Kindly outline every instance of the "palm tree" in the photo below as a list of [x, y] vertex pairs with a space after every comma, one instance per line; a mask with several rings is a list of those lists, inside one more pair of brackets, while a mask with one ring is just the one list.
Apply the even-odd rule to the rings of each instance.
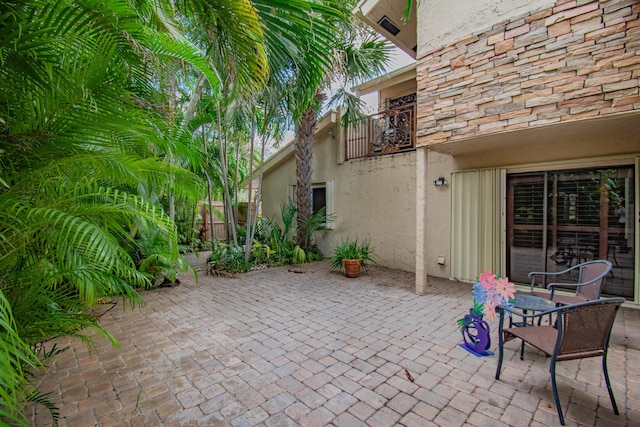
[[70, 335], [88, 340], [81, 332], [89, 326], [104, 333], [89, 309], [104, 296], [118, 295], [132, 304], [143, 303], [135, 288], [148, 286], [150, 278], [141, 272], [130, 254], [136, 250], [135, 234], [160, 231], [164, 241], [172, 247], [171, 257], [177, 257], [176, 229], [160, 205], [170, 181], [177, 196], [193, 197], [201, 191], [200, 179], [179, 166], [163, 161], [164, 153], [171, 152], [181, 159], [181, 139], [171, 127], [157, 82], [158, 74], [174, 69], [179, 60], [191, 65], [212, 81], [216, 78], [193, 44], [187, 41], [176, 22], [160, 11], [163, 5], [154, 1], [137, 1], [135, 9], [118, 0], [97, 2], [45, 0], [10, 1], [0, 3], [0, 47], [4, 64], [0, 70], [0, 157], [0, 305], [0, 322], [3, 333], [0, 337], [0, 420], [24, 424], [20, 403], [26, 399], [43, 400], [31, 391], [24, 369], [39, 365], [36, 358], [53, 353], [42, 344], [53, 336]]
[[[145, 250], [135, 238], [144, 234], [147, 242], [162, 237], [174, 260], [177, 256], [176, 226], [161, 206], [169, 194], [178, 199], [199, 199], [204, 183], [188, 170], [204, 163], [204, 157], [193, 153], [195, 128], [187, 116], [189, 103], [181, 104], [174, 94], [185, 80], [181, 74], [185, 69], [197, 71], [199, 85], [206, 86], [218, 107], [225, 98], [250, 99], [251, 93], [260, 89], [272, 73], [283, 78], [284, 63], [291, 64], [302, 54], [297, 39], [316, 35], [314, 42], [303, 46], [319, 53], [315, 64], [323, 61], [321, 53], [329, 41], [328, 25], [315, 11], [325, 8], [302, 0], [247, 0], [189, 1], [137, 0], [134, 7], [120, 0], [9, 0], [0, 2], [0, 53], [3, 62], [0, 71], [0, 248], [0, 349], [0, 420], [24, 425], [21, 403], [24, 399], [43, 400], [31, 391], [24, 370], [38, 365], [37, 357], [53, 353], [42, 344], [54, 336], [73, 335], [90, 342], [82, 333], [88, 326], [104, 332], [89, 309], [104, 296], [118, 295], [133, 305], [143, 303], [135, 289], [151, 283], [132, 254]], [[318, 77], [313, 60], [295, 67], [308, 82]], [[206, 128], [208, 132], [223, 125], [214, 118]], [[227, 137], [217, 130], [218, 142]], [[221, 84], [223, 74], [231, 84]]]
[[[322, 79], [314, 87], [315, 92], [311, 101], [295, 99], [291, 104], [296, 122], [295, 157], [296, 161], [296, 204], [297, 214], [296, 218], [298, 243], [304, 249], [308, 249], [311, 242], [310, 233], [307, 227], [311, 213], [312, 181], [312, 154], [319, 112], [330, 86], [339, 84], [342, 88], [382, 74], [390, 51], [388, 43], [378, 38], [374, 33], [351, 14], [355, 1], [347, 1], [342, 4], [341, 18], [334, 20], [337, 32], [332, 47], [332, 67], [325, 71]], [[343, 90], [335, 92], [340, 96], [350, 96]], [[347, 117], [358, 116], [352, 112], [348, 112]], [[338, 102], [335, 97], [330, 102]], [[347, 105], [356, 105], [353, 102]]]
[[[246, 228], [245, 260], [249, 260], [253, 242], [256, 232], [258, 217], [257, 213], [252, 213], [252, 208], [255, 204], [256, 208], [260, 207], [263, 175], [263, 168], [266, 152], [266, 147], [269, 140], [279, 141], [282, 139], [285, 129], [290, 128], [289, 118], [284, 103], [285, 95], [280, 89], [280, 84], [268, 84], [260, 94], [256, 107], [256, 118], [253, 133], [259, 135], [261, 140], [260, 156], [258, 160], [259, 168], [255, 203], [252, 203], [253, 187], [253, 178], [249, 181], [248, 196], [249, 194], [247, 218], [253, 218], [253, 222]], [[249, 154], [250, 158], [258, 157], [254, 155], [255, 144], [252, 144]], [[253, 171], [253, 166], [251, 163], [248, 171]]]
[[[185, 117], [190, 119], [196, 110], [196, 105], [201, 93], [210, 101], [205, 110], [212, 109], [209, 123], [203, 124], [213, 129], [212, 135], [218, 146], [225, 204], [225, 223], [229, 223], [230, 238], [236, 246], [235, 226], [238, 215], [231, 207], [233, 196], [228, 150], [230, 142], [237, 142], [232, 136], [238, 132], [252, 134], [252, 111], [259, 107], [261, 97], [257, 88], [266, 83], [276, 92], [285, 93], [290, 89], [292, 71], [296, 73], [299, 82], [298, 95], [303, 102], [312, 98], [314, 92], [306, 87], [313, 88], [320, 82], [331, 63], [331, 48], [335, 34], [332, 24], [325, 19], [338, 16], [337, 0], [332, 0], [323, 5], [310, 0], [271, 0], [231, 1], [236, 8], [229, 8], [224, 15], [212, 13], [212, 6], [199, 7], [188, 0], [183, 0], [178, 3], [180, 9], [197, 23], [191, 30], [200, 45], [208, 45], [208, 59], [212, 67], [217, 70], [217, 86], [208, 86], [206, 79], [200, 77], [186, 109]], [[229, 31], [227, 23], [237, 21], [230, 11], [246, 11], [254, 21], [248, 28], [257, 30], [241, 38], [242, 44], [263, 36], [264, 43], [251, 61], [229, 48], [229, 39], [218, 36]], [[262, 70], [261, 81], [251, 80], [249, 76], [256, 76], [254, 69]], [[305, 55], [309, 55], [306, 61], [299, 61]], [[250, 147], [249, 160], [254, 155]], [[240, 48], [239, 53], [247, 52]]]

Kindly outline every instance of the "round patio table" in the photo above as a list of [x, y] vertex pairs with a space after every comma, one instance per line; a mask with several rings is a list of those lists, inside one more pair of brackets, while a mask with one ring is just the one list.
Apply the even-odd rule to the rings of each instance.
[[547, 311], [556, 308], [556, 304], [551, 300], [544, 298], [532, 295], [520, 293], [516, 293], [513, 303], [513, 307], [522, 310], [526, 314], [527, 311]]
[[[545, 312], [556, 308], [556, 303], [551, 300], [544, 298], [532, 295], [520, 293], [516, 293], [514, 300], [512, 303], [513, 307], [522, 310], [523, 314], [527, 314], [529, 311], [534, 312]], [[512, 322], [510, 318], [510, 326], [522, 327], [525, 326], [532, 326], [532, 324], [527, 322], [523, 317], [523, 321], [519, 322]]]

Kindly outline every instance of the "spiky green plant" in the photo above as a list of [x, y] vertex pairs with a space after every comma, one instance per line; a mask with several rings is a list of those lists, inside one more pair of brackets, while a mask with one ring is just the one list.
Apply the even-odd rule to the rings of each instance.
[[361, 267], [366, 270], [369, 264], [375, 264], [374, 252], [369, 241], [356, 238], [352, 240], [350, 237], [344, 239], [334, 248], [332, 256], [330, 258], [330, 271], [339, 271], [343, 269], [343, 260], [361, 260]]

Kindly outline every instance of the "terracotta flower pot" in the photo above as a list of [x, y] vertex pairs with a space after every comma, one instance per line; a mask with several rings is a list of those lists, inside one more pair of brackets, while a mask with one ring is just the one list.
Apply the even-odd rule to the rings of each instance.
[[359, 277], [362, 259], [355, 259], [353, 260], [343, 260], [343, 263], [345, 271], [345, 275], [350, 278]]

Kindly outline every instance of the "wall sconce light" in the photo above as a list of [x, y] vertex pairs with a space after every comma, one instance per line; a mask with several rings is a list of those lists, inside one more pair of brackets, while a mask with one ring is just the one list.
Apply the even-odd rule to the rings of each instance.
[[447, 184], [447, 180], [443, 177], [442, 176], [440, 177], [434, 181], [434, 185], [438, 187], [442, 186], [446, 186]]

